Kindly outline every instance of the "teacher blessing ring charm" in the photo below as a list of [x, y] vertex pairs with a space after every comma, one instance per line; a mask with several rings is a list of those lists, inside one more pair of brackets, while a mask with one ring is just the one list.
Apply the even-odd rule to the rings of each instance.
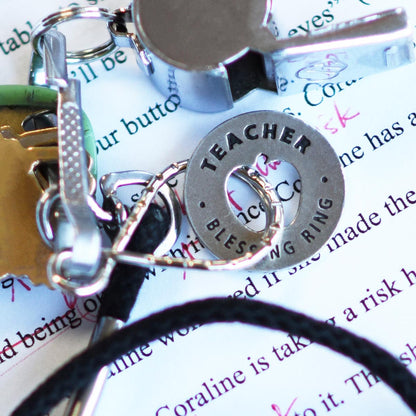
[[259, 155], [265, 155], [268, 161], [281, 160], [292, 164], [297, 170], [302, 184], [302, 188], [298, 210], [292, 222], [283, 229], [281, 242], [272, 248], [267, 257], [253, 267], [258, 270], [274, 270], [289, 267], [310, 257], [324, 245], [336, 227], [341, 214], [344, 198], [344, 181], [338, 157], [326, 139], [317, 131], [300, 120], [283, 113], [268, 111], [257, 111], [243, 114], [226, 121], [215, 128], [202, 140], [189, 161], [185, 185], [185, 203], [189, 221], [203, 244], [220, 258], [231, 259], [254, 250], [260, 243], [261, 233], [249, 229], [242, 224], [231, 211], [227, 196], [226, 185], [231, 174], [239, 168], [254, 165]]

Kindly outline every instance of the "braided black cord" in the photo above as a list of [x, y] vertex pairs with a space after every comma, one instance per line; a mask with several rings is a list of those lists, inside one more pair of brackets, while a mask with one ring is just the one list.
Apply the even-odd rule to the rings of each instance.
[[87, 384], [92, 376], [102, 367], [108, 365], [120, 356], [169, 332], [194, 325], [218, 322], [240, 322], [285, 331], [321, 344], [349, 357], [365, 366], [398, 393], [411, 409], [416, 413], [416, 380], [407, 368], [386, 351], [372, 343], [347, 331], [316, 320], [299, 313], [281, 307], [252, 300], [219, 298], [214, 298], [190, 303], [168, 309], [150, 316], [120, 330], [79, 355], [60, 369], [40, 386], [13, 412], [12, 416], [40, 416], [47, 412], [75, 388], [79, 388]]
[[[121, 320], [126, 322], [134, 305], [148, 269], [129, 265], [121, 264], [117, 264], [112, 273], [109, 284], [102, 294], [102, 301], [98, 316], [98, 318], [105, 316]], [[153, 253], [166, 234], [169, 226], [169, 215], [156, 205], [151, 204], [145, 214], [139, 226], [126, 247], [130, 251], [144, 253]]]

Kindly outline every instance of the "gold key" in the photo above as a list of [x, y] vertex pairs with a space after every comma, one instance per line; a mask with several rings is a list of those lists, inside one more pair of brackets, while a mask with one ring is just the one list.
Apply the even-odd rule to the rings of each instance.
[[41, 195], [41, 191], [34, 177], [34, 172], [38, 163], [57, 160], [57, 146], [35, 147], [24, 148], [17, 139], [7, 139], [0, 135], [0, 167], [1, 173], [0, 185], [1, 189], [0, 200], [0, 216], [1, 220], [0, 233], [0, 275], [11, 274], [16, 276], [27, 275], [36, 284], [42, 282], [45, 271], [45, 267], [50, 251], [43, 242], [38, 232], [35, 219], [36, 205]]
[[54, 171], [53, 165], [57, 165], [58, 156], [57, 137], [57, 127], [45, 127], [30, 131], [25, 131], [22, 124], [35, 114], [39, 114], [56, 111], [56, 92], [45, 88], [20, 86], [1, 86], [0, 91], [0, 277], [9, 275], [14, 276], [28, 276], [34, 284], [43, 283], [49, 285], [46, 275], [46, 266], [51, 252], [40, 236], [36, 223], [36, 205], [44, 190], [50, 185], [49, 180]]
[[[36, 284], [45, 282], [45, 267], [51, 251], [42, 240], [37, 229], [35, 217], [37, 202], [41, 195], [42, 190], [46, 185], [41, 176], [37, 177], [35, 173], [42, 162], [57, 161], [56, 128], [49, 128], [25, 133], [22, 124], [25, 119], [36, 111], [53, 109], [53, 100], [50, 107], [42, 103], [37, 105], [29, 102], [26, 106], [22, 107], [23, 101], [9, 100], [20, 106], [1, 106], [0, 111], [0, 238], [0, 275], [28, 276]], [[1, 100], [0, 105], [4, 105], [5, 101], [11, 95], [7, 94]], [[15, 95], [22, 91], [21, 87], [16, 87]]]

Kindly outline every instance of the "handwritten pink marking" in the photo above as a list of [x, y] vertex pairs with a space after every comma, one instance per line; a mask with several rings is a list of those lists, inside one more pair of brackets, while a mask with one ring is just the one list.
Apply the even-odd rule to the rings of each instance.
[[[23, 342], [23, 339], [20, 340], [15, 343], [10, 346], [12, 347], [5, 347], [2, 351], [2, 352], [6, 352], [12, 348], [16, 347], [17, 346]], [[43, 330], [47, 329], [49, 324], [45, 324], [42, 328]], [[30, 337], [35, 337], [35, 332], [28, 335], [32, 336]], [[63, 319], [65, 316], [65, 314], [60, 316], [59, 317]], [[66, 330], [68, 328], [62, 328]], [[51, 335], [51, 336], [56, 334], [58, 331], [56, 333]]]
[[[264, 176], [268, 176], [270, 172], [270, 170], [277, 170], [277, 168], [281, 163], [281, 161], [274, 161], [264, 165], [264, 171], [263, 169], [260, 165], [258, 161], [256, 164], [256, 168], [259, 172], [260, 174]], [[267, 158], [265, 155], [261, 155], [261, 157], [263, 158], [263, 162], [264, 164], [267, 160]]]
[[274, 410], [278, 416], [288, 416], [293, 406], [297, 399], [298, 398], [295, 398], [290, 405], [286, 412], [286, 413], [283, 414], [279, 406], [275, 404], [272, 404], [271, 406], [272, 410]]
[[[188, 256], [191, 260], [194, 260], [196, 258], [190, 253], [189, 249], [189, 245], [183, 242], [181, 244], [182, 249]], [[183, 280], [185, 280], [187, 275], [185, 270], [183, 273]]]
[[[32, 355], [37, 352], [51, 342], [68, 331], [72, 327], [67, 326], [49, 336], [49, 339], [46, 341], [41, 340], [42, 344], [34, 350], [30, 352], [27, 356], [22, 359], [18, 361], [12, 366], [4, 372], [0, 374], [0, 377], [2, 377], [24, 361]], [[2, 350], [0, 352], [6, 352], [12, 348], [14, 348], [23, 342], [23, 339], [11, 345], [11, 347], [6, 347]], [[80, 314], [80, 318], [88, 320], [86, 321], [94, 322], [93, 320], [89, 320], [86, 316], [90, 313], [88, 312], [84, 314]], [[49, 324], [45, 324], [42, 328], [46, 330]], [[66, 314], [59, 316], [63, 319], [66, 315]], [[35, 332], [30, 334], [33, 337], [35, 337]], [[76, 304], [76, 299], [75, 302]]]
[[[55, 336], [51, 336], [50, 339], [45, 342], [42, 343], [39, 347], [32, 351], [25, 357], [16, 363], [4, 372], [0, 374], [0, 377], [2, 377], [9, 372], [26, 360], [31, 356], [40, 350], [60, 336], [64, 334], [66, 331], [70, 329], [70, 327], [66, 327], [68, 328], [64, 328], [58, 333], [54, 333]], [[22, 342], [23, 341], [20, 341], [16, 343], [12, 346], [14, 347]]]
[[[80, 318], [81, 318], [89, 322], [94, 323], [97, 321], [97, 312], [96, 314], [94, 310], [93, 312], [86, 311], [83, 313], [82, 313], [78, 303], [77, 301], [75, 307], [79, 314]], [[97, 311], [99, 308], [98, 306]]]
[[62, 294], [62, 295], [64, 299], [66, 305], [69, 309], [73, 309], [76, 305], [77, 301], [77, 299], [75, 296], [63, 293]]
[[176, 189], [174, 189], [174, 192], [176, 196], [177, 197], [181, 208], [182, 214], [186, 216], [186, 210], [184, 204], [183, 204], [181, 199]]
[[336, 103], [334, 101], [334, 107], [338, 118], [342, 127], [345, 128], [347, 123], [347, 121], [349, 121], [355, 118], [360, 115], [360, 112], [358, 112], [350, 116], [348, 114], [351, 109], [349, 107], [344, 114], [341, 114], [338, 107]]
[[[324, 129], [332, 134], [335, 134], [339, 132], [338, 122], [341, 128], [346, 128], [347, 122], [359, 116], [361, 112], [357, 112], [354, 114], [350, 115], [351, 108], [348, 108], [345, 112], [341, 112], [335, 101], [334, 104], [334, 109], [336, 114], [336, 118], [332, 117], [324, 124]], [[320, 115], [319, 118], [325, 117], [325, 115]]]
[[17, 279], [20, 284], [28, 291], [31, 291], [31, 287], [25, 283], [22, 279]]
[[[20, 283], [22, 287], [28, 291], [31, 291], [31, 287], [25, 283], [22, 279], [18, 278], [11, 278], [4, 280], [2, 286], [3, 289], [11, 288], [11, 302], [15, 302], [15, 295], [16, 291], [15, 286], [15, 280], [16, 280]], [[5, 282], [8, 281], [6, 282], [11, 282], [11, 284], [7, 286], [5, 286]]]
[[243, 209], [234, 199], [231, 195], [234, 193], [234, 190], [230, 191], [227, 191], [228, 198], [230, 202], [238, 211], [242, 211]]
[[[339, 129], [337, 127], [333, 126], [331, 126], [331, 124], [333, 121], [333, 117], [331, 117], [324, 125], [324, 129], [332, 134], [334, 134], [338, 133]], [[324, 116], [324, 115], [319, 116], [319, 118], [325, 117]]]

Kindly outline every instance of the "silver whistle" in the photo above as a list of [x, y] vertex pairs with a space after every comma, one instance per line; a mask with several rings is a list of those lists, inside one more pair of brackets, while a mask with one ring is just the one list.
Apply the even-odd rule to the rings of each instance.
[[[155, 0], [134, 0], [128, 8], [112, 11], [95, 7], [75, 7], [62, 10], [47, 17], [35, 28], [32, 34], [34, 47], [39, 53], [42, 36], [52, 27], [72, 19], [98, 19], [106, 21], [111, 37], [108, 41], [96, 47], [67, 53], [67, 63], [75, 63], [100, 58], [119, 47], [131, 47], [135, 52], [137, 62], [160, 91], [167, 96], [178, 95], [183, 107], [202, 112], [217, 112], [232, 108], [235, 102], [256, 88], [273, 91], [280, 95], [293, 94], [304, 91], [312, 82], [317, 87], [329, 82], [347, 82], [371, 74], [413, 62], [413, 29], [403, 8], [397, 8], [324, 28], [307, 35], [280, 39], [278, 35], [275, 22], [276, 11], [272, 0], [177, 0], [173, 1]], [[135, 30], [130, 32], [127, 26], [133, 22]]]
[[166, 95], [179, 94], [183, 106], [197, 111], [212, 112], [225, 110], [233, 107], [233, 103], [254, 89], [261, 88], [274, 91], [281, 95], [299, 93], [310, 83], [321, 84], [351, 80], [408, 63], [413, 60], [412, 28], [408, 23], [405, 11], [399, 8], [328, 27], [309, 35], [283, 39], [276, 38], [269, 25], [275, 19], [271, 1], [245, 0], [234, 1], [224, 0], [209, 1], [201, 0], [167, 2], [163, 0], [134, 0], [131, 11], [138, 37], [146, 49], [151, 60], [152, 69], [150, 77], [155, 85]]

